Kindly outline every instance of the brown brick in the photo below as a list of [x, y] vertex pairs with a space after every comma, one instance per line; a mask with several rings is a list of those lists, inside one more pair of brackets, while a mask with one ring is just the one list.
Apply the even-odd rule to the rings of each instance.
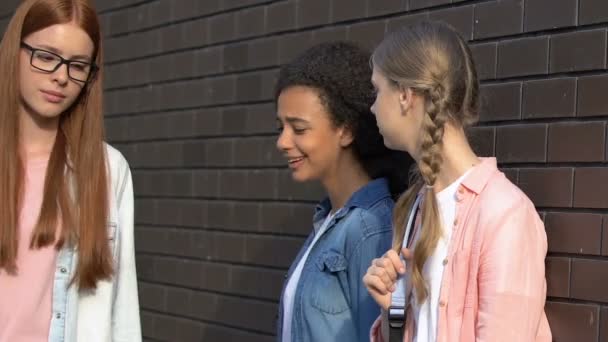
[[[525, 17], [524, 28], [526, 32], [558, 28], [562, 27], [575, 26], [577, 21], [578, 0], [564, 0], [560, 1], [544, 0], [525, 0]], [[547, 15], [547, 9], [550, 8], [551, 15]]]
[[424, 8], [428, 8], [445, 4], [452, 2], [449, 0], [409, 0], [409, 10], [415, 10]]
[[542, 162], [546, 160], [547, 128], [547, 124], [528, 124], [524, 125], [517, 125], [498, 127], [496, 134], [496, 155], [499, 160], [504, 163], [523, 162]]
[[552, 73], [557, 72], [566, 72], [586, 70], [604, 69], [606, 65], [607, 38], [605, 29], [597, 29], [595, 30], [581, 31], [570, 33], [559, 34], [551, 37], [550, 50], [550, 70]]
[[313, 37], [312, 39], [315, 44], [319, 44], [324, 42], [339, 41], [347, 40], [348, 32], [348, 26], [333, 26], [335, 27], [330, 27], [317, 30], [313, 31]]
[[519, 177], [519, 169], [513, 168], [502, 168], [501, 166], [500, 171], [504, 173], [507, 178], [514, 184], [517, 185], [519, 181], [518, 179]]
[[606, 285], [608, 282], [608, 262], [603, 260], [572, 259], [572, 273], [571, 296], [572, 298], [595, 301], [608, 302], [608, 291], [606, 291]]
[[283, 64], [289, 62], [298, 55], [303, 52], [313, 44], [312, 37], [312, 33], [307, 31], [300, 32], [281, 36], [279, 43], [279, 63]]
[[473, 5], [469, 6], [465, 6], [436, 10], [429, 13], [429, 19], [432, 20], [442, 21], [454, 27], [462, 36], [465, 40], [469, 40], [473, 38]]
[[603, 219], [603, 223], [602, 244], [601, 242], [602, 248], [602, 255], [607, 256], [608, 256], [608, 216], [604, 216]]
[[407, 5], [408, 0], [375, 0], [371, 1], [367, 1], [368, 6], [367, 11], [368, 9], [368, 16], [373, 16], [385, 14], [391, 14], [399, 12], [403, 10], [407, 9]]
[[575, 108], [576, 80], [573, 78], [558, 78], [553, 79], [525, 82], [523, 88], [523, 118], [571, 117], [575, 115]]
[[541, 37], [521, 38], [511, 40], [503, 41], [498, 44], [498, 56], [497, 77], [502, 78], [535, 74], [543, 74], [547, 73], [548, 63], [549, 39], [545, 36], [539, 36]]
[[573, 168], [531, 168], [529, 169], [520, 169], [518, 186], [527, 194], [537, 207], [572, 207], [573, 177]]
[[392, 17], [387, 20], [387, 32], [391, 32], [416, 23], [429, 19], [428, 12], [420, 12], [418, 13], [410, 14], [406, 14], [402, 16]]
[[249, 67], [256, 68], [278, 65], [278, 39], [270, 37], [272, 38], [264, 38], [259, 40], [253, 41], [249, 43], [248, 56], [248, 63]]
[[598, 214], [578, 213], [565, 213], [549, 212], [546, 216], [545, 223], [550, 252], [581, 254], [600, 255], [602, 229], [602, 216]]
[[359, 43], [363, 47], [368, 49], [371, 51], [381, 42], [385, 34], [386, 29], [386, 25], [385, 21], [375, 21], [371, 22], [367, 22], [354, 24], [349, 27], [348, 35], [348, 39], [352, 41]]
[[579, 11], [579, 24], [583, 25], [604, 22], [608, 19], [608, 3], [603, 0], [580, 0]]
[[608, 89], [608, 77], [604, 75], [596, 76], [582, 77], [578, 79], [577, 90], [577, 116], [597, 116], [608, 115], [608, 101], [606, 101], [605, 89]]
[[514, 34], [522, 32], [523, 28], [523, 14], [524, 6], [522, 0], [498, 0], [496, 1], [486, 2], [475, 5], [474, 16], [474, 38], [477, 39]]
[[236, 27], [237, 34], [240, 38], [261, 35], [265, 33], [265, 7], [255, 7], [250, 9], [244, 10], [238, 12], [236, 21], [237, 29]]
[[470, 143], [474, 150], [477, 155], [484, 156], [495, 156], [495, 129], [492, 127], [472, 127], [467, 131]]
[[[281, 267], [286, 268], [290, 266], [300, 248], [304, 242], [304, 238], [293, 238], [287, 237], [279, 238], [263, 236], [251, 236], [247, 238], [245, 259], [253, 264], [276, 267]], [[282, 257], [277, 258], [277, 254]]]
[[366, 16], [367, 8], [367, 0], [331, 0], [332, 10], [332, 22], [334, 23], [347, 20], [357, 19]]
[[545, 308], [551, 329], [554, 341], [597, 341], [597, 336], [599, 316], [599, 308], [597, 305], [566, 303], [548, 302]]
[[581, 208], [604, 208], [608, 207], [608, 196], [605, 195], [608, 193], [608, 169], [599, 167], [592, 167], [588, 168], [577, 168], [575, 174], [574, 206]]
[[291, 29], [295, 26], [296, 20], [296, 1], [285, 1], [271, 4], [267, 7], [266, 24], [266, 31], [270, 33], [275, 32], [283, 31]]
[[570, 276], [570, 258], [552, 257], [548, 257], [546, 261], [547, 295], [553, 297], [569, 298]]
[[496, 78], [497, 60], [497, 43], [487, 43], [483, 44], [474, 44], [470, 45], [471, 52], [476, 65], [476, 69], [478, 76], [479, 80], [484, 80]]
[[480, 121], [485, 122], [511, 120], [516, 120], [521, 118], [521, 107], [522, 85], [520, 82], [513, 82], [511, 83], [504, 83], [484, 85], [480, 86], [480, 100], [481, 104], [480, 117]]
[[584, 162], [603, 161], [605, 156], [605, 145], [606, 140], [605, 131], [605, 121], [599, 122], [571, 123], [555, 123], [549, 125], [548, 152], [548, 162]]
[[235, 13], [226, 13], [209, 18], [209, 33], [208, 31], [209, 42], [212, 43], [222, 42], [234, 39], [236, 30]]
[[297, 18], [298, 28], [302, 28], [321, 25], [329, 23], [330, 19], [329, 17], [331, 8], [331, 1], [323, 0], [309, 0], [305, 1], [297, 1]]

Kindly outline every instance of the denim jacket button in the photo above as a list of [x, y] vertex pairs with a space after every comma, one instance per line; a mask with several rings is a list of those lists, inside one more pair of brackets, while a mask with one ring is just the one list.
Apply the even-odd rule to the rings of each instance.
[[61, 313], [56, 313], [56, 317], [57, 319], [61, 319], [62, 315]]
[[67, 268], [63, 267], [61, 267], [60, 270], [60, 272], [65, 274], [66, 272], [67, 274]]

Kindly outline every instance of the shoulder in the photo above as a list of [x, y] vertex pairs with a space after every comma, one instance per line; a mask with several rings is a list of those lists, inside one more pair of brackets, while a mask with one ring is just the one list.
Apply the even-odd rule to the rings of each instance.
[[391, 232], [392, 228], [392, 212], [394, 205], [394, 201], [388, 197], [375, 202], [373, 205], [366, 208], [358, 207], [354, 207], [344, 220], [344, 223], [350, 226], [357, 226], [359, 229], [349, 229], [350, 233], [358, 235], [361, 240], [373, 235], [381, 233]]

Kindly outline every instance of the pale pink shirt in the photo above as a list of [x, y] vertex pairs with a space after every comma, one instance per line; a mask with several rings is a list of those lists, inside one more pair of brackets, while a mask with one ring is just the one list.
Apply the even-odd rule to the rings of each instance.
[[[524, 193], [514, 185], [498, 170], [495, 158], [485, 158], [464, 179], [458, 190], [456, 213], [441, 285], [437, 334], [437, 342], [549, 342], [553, 339], [544, 310], [546, 295], [545, 264], [547, 241], [544, 226], [532, 203]], [[406, 323], [404, 341], [410, 342], [415, 329], [410, 309]], [[371, 328], [371, 342], [382, 342], [380, 330], [380, 318]]]
[[17, 261], [18, 275], [13, 277], [0, 269], [0, 341], [39, 342], [47, 342], [49, 333], [52, 305], [52, 292], [56, 262], [57, 252], [53, 245], [37, 250], [33, 250], [29, 248], [32, 232], [37, 221], [41, 206], [46, 170], [49, 159], [38, 159], [27, 162], [25, 173], [23, 205], [20, 215], [18, 231], [19, 235], [19, 241]]

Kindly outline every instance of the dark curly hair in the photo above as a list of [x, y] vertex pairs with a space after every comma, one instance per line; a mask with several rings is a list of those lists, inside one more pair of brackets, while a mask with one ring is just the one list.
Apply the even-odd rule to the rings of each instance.
[[281, 68], [276, 85], [274, 96], [276, 101], [283, 90], [293, 86], [304, 86], [314, 88], [318, 93], [321, 101], [331, 116], [331, 120], [336, 127], [348, 127], [355, 137], [352, 145], [355, 155], [371, 179], [387, 177], [392, 195], [396, 196], [403, 192], [407, 186], [409, 170], [414, 161], [406, 152], [389, 150], [385, 145], [374, 116], [370, 109], [375, 100], [374, 90], [371, 81], [370, 53], [352, 43], [339, 41], [320, 44], [309, 49]]

